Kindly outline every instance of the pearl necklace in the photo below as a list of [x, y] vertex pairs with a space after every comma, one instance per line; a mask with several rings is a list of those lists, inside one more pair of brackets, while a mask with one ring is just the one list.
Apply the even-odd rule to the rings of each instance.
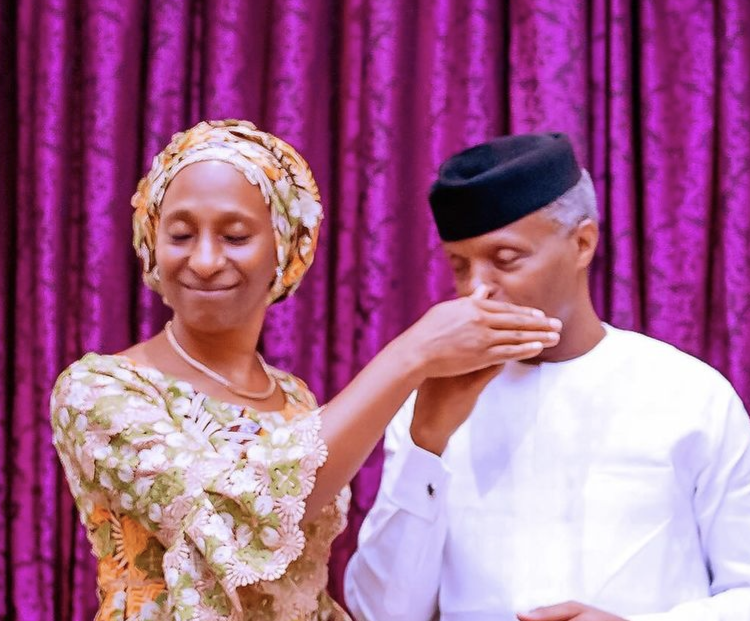
[[268, 378], [269, 382], [267, 389], [257, 392], [252, 392], [237, 386], [232, 382], [226, 378], [192, 357], [179, 345], [172, 329], [172, 322], [170, 321], [165, 324], [165, 334], [168, 342], [178, 356], [194, 369], [202, 373], [221, 385], [234, 394], [250, 400], [262, 401], [267, 399], [273, 395], [277, 386], [277, 381], [270, 371], [262, 356], [256, 352], [256, 355], [264, 372]]

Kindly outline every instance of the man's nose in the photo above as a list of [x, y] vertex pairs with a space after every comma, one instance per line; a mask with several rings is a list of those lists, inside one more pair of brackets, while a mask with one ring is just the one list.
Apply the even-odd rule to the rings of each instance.
[[471, 268], [469, 284], [470, 288], [469, 294], [477, 290], [478, 287], [483, 285], [487, 290], [487, 298], [498, 301], [505, 302], [509, 301], [496, 270], [493, 266], [480, 263], [472, 264]]
[[200, 278], [207, 278], [213, 275], [217, 271], [222, 268], [226, 261], [223, 251], [220, 244], [212, 235], [200, 235], [194, 248], [190, 256], [188, 264], [191, 270], [195, 272]]
[[488, 297], [491, 297], [495, 287], [494, 286], [491, 276], [486, 267], [480, 263], [472, 263], [470, 270], [470, 280], [469, 278], [470, 293], [477, 290], [477, 288], [483, 285], [488, 289]]

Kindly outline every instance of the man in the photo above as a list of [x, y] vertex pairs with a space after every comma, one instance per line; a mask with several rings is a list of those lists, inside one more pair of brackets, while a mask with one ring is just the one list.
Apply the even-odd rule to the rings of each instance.
[[[534, 308], [562, 321], [559, 343], [530, 361], [510, 361], [501, 368], [423, 384], [397, 415], [386, 434], [386, 457], [380, 493], [362, 528], [358, 550], [346, 570], [346, 598], [358, 621], [569, 621], [750, 621], [750, 423], [740, 400], [726, 380], [710, 367], [662, 342], [601, 323], [592, 307], [587, 272], [598, 240], [596, 203], [590, 177], [578, 167], [569, 140], [562, 134], [505, 136], [464, 151], [444, 162], [429, 201], [461, 296], [483, 291], [491, 298]], [[509, 343], [518, 327], [508, 323]]]

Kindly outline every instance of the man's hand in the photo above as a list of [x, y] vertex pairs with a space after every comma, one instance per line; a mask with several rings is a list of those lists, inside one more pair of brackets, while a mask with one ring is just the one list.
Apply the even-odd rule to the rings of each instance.
[[578, 602], [570, 601], [550, 606], [537, 608], [529, 612], [521, 613], [516, 614], [519, 621], [627, 621], [620, 617], [580, 603]]
[[412, 440], [418, 446], [437, 455], [441, 455], [450, 437], [460, 424], [466, 420], [481, 392], [491, 380], [501, 372], [503, 365], [496, 365], [467, 374], [451, 377], [426, 379], [418, 390], [413, 421], [411, 427]]

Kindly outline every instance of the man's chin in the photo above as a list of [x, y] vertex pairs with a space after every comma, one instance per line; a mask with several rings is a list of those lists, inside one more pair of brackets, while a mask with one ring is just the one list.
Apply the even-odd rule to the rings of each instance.
[[554, 346], [543, 349], [541, 353], [536, 356], [520, 361], [524, 363], [537, 365], [544, 362], [554, 362], [558, 359], [561, 352], [557, 348], [557, 346]]

